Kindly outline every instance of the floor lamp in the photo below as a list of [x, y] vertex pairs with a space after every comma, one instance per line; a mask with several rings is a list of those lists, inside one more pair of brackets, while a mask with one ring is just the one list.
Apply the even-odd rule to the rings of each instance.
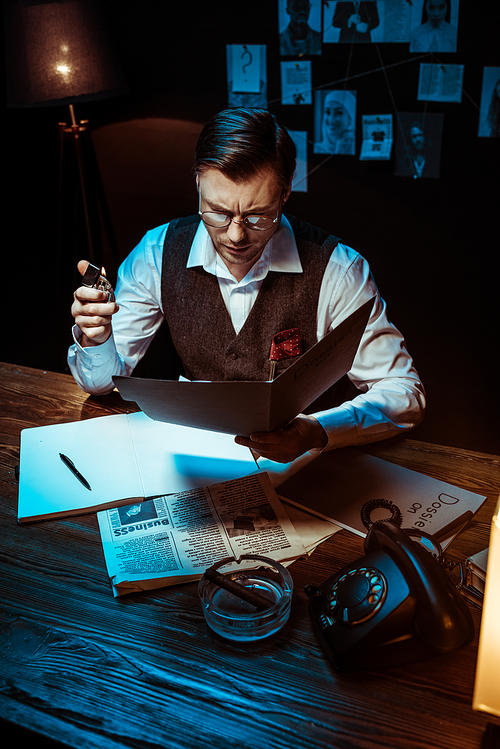
[[[76, 121], [75, 105], [123, 94], [128, 90], [118, 66], [97, 4], [91, 0], [61, 0], [42, 2], [38, 0], [4, 0], [6, 52], [7, 102], [9, 107], [69, 106], [69, 122], [59, 122], [60, 147], [58, 231], [59, 265], [64, 265], [69, 261], [74, 269], [80, 253], [96, 264], [102, 264], [103, 233], [107, 235], [108, 246], [117, 265], [118, 259], [110, 218], [91, 141], [88, 120]], [[64, 249], [71, 243], [75, 249], [70, 259]], [[69, 207], [69, 195], [73, 195], [74, 205]]]

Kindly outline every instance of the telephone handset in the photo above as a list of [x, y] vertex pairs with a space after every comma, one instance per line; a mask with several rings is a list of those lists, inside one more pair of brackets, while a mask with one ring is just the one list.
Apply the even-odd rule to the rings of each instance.
[[353, 564], [344, 568], [317, 587], [309, 585], [305, 588], [309, 598], [309, 612], [317, 637], [335, 667], [341, 670], [366, 670], [386, 667], [449, 652], [470, 643], [474, 636], [473, 620], [466, 603], [440, 565], [422, 545], [412, 540], [406, 531], [391, 521], [378, 521], [371, 526], [364, 543], [365, 556]]

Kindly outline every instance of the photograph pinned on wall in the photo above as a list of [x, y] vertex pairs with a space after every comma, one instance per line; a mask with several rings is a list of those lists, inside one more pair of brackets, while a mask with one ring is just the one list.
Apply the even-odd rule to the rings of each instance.
[[410, 6], [407, 0], [378, 0], [374, 2], [351, 2], [326, 0], [323, 5], [323, 43], [350, 43], [355, 42], [408, 43], [411, 17]]
[[412, 0], [411, 11], [410, 52], [456, 52], [457, 43], [459, 0]]
[[321, 0], [278, 0], [279, 45], [280, 51], [280, 56], [289, 56], [300, 57], [312, 55], [320, 55], [322, 51], [321, 16]]
[[357, 92], [352, 90], [325, 90], [315, 92], [314, 111], [314, 141], [313, 152], [319, 154], [340, 154], [355, 155], [355, 137]]
[[297, 151], [297, 156], [296, 167], [292, 182], [292, 192], [308, 192], [307, 172], [307, 155], [308, 135], [307, 131], [289, 131], [288, 131], [295, 144]]
[[308, 105], [312, 104], [311, 62], [307, 60], [299, 61], [281, 61], [281, 101], [282, 105]]
[[406, 176], [414, 178], [439, 178], [440, 171], [441, 146], [444, 114], [440, 113], [410, 113], [396, 113], [395, 165], [394, 176]]
[[500, 67], [484, 67], [483, 72], [483, 76], [479, 120], [478, 137], [496, 138], [500, 137]]
[[392, 114], [382, 114], [378, 115], [362, 115], [362, 142], [359, 160], [388, 160], [391, 154], [393, 139], [393, 125]]
[[409, 36], [409, 21], [410, 15], [407, 0], [380, 0], [369, 2], [353, 2], [325, 0], [323, 4], [323, 43], [359, 43], [382, 42], [408, 42]]
[[452, 102], [460, 103], [462, 99], [462, 94], [464, 65], [452, 65], [420, 63], [420, 70], [417, 99], [429, 101]]
[[228, 103], [228, 108], [243, 107], [254, 107], [267, 108], [267, 80], [266, 57], [266, 45], [226, 45], [226, 56]]

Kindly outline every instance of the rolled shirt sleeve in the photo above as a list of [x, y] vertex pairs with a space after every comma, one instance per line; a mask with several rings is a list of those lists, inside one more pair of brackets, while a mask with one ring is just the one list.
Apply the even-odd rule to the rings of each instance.
[[422, 420], [425, 407], [425, 392], [417, 371], [407, 350], [403, 336], [388, 319], [385, 302], [381, 298], [366, 260], [349, 247], [339, 243], [331, 258], [323, 280], [318, 307], [318, 338], [322, 338], [369, 299], [374, 298], [373, 308], [348, 377], [361, 393], [351, 401], [347, 401], [338, 407], [314, 414], [325, 430], [328, 437], [327, 449], [376, 441], [400, 433], [413, 427]]
[[116, 288], [116, 297], [119, 304], [119, 309], [112, 318], [112, 335], [104, 344], [83, 348], [80, 343], [81, 332], [77, 325], [73, 327], [74, 344], [70, 348], [68, 354], [68, 364], [76, 382], [86, 392], [97, 395], [109, 393], [114, 387], [112, 375], [130, 375], [138, 362], [144, 355], [163, 320], [163, 313], [161, 307], [161, 269], [163, 244], [168, 224], [147, 233], [119, 267]]

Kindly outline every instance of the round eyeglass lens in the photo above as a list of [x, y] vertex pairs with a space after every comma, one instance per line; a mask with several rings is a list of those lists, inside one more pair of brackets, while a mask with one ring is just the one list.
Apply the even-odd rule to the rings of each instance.
[[230, 222], [229, 216], [220, 213], [210, 212], [204, 212], [201, 214], [204, 221], [209, 225], [215, 227], [223, 227], [227, 226]]
[[245, 222], [250, 228], [263, 230], [271, 228], [274, 222], [275, 221], [271, 218], [263, 216], [254, 215], [246, 217]]
[[[216, 228], [225, 228], [231, 223], [231, 219], [228, 215], [220, 213], [206, 211], [208, 212], [201, 212], [201, 215], [205, 223], [210, 226]], [[258, 215], [252, 215], [245, 218], [242, 223], [250, 229], [261, 230], [270, 229], [275, 222], [272, 218]]]

